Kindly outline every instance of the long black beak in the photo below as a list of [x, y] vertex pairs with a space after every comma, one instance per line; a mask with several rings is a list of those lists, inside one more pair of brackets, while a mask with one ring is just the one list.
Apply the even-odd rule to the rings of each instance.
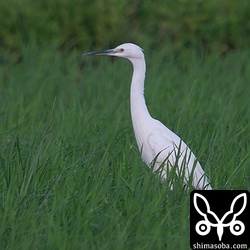
[[111, 55], [111, 56], [115, 54], [115, 53], [114, 49], [110, 49], [108, 50], [104, 50], [92, 52], [88, 52], [83, 54], [84, 56], [93, 55]]

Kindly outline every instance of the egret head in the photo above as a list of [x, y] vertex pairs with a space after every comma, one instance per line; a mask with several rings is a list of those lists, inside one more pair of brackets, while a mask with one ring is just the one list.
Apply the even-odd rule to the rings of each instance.
[[120, 45], [113, 49], [104, 50], [93, 52], [89, 52], [82, 55], [104, 55], [120, 57], [126, 58], [130, 60], [131, 61], [138, 59], [143, 59], [144, 61], [144, 56], [143, 51], [140, 47], [134, 44], [130, 43], [125, 43], [121, 45]]

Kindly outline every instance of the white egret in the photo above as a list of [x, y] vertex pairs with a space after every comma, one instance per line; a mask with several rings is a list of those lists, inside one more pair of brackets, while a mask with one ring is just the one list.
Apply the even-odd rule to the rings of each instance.
[[86, 53], [83, 55], [106, 55], [126, 58], [133, 64], [133, 73], [130, 94], [130, 104], [133, 127], [137, 143], [143, 159], [148, 166], [153, 166], [155, 172], [158, 169], [161, 174], [162, 179], [165, 180], [168, 172], [173, 166], [178, 176], [182, 175], [185, 184], [191, 180], [194, 187], [200, 189], [212, 189], [208, 179], [205, 174], [199, 162], [197, 161], [195, 156], [184, 142], [174, 133], [159, 121], [151, 117], [147, 108], [144, 96], [144, 84], [146, 69], [146, 67], [143, 50], [137, 45], [130, 43], [125, 43], [113, 49], [104, 50]]

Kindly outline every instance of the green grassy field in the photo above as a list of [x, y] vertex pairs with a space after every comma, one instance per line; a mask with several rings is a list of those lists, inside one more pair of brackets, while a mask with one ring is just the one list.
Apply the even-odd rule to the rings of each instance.
[[[0, 249], [170, 249], [189, 249], [189, 193], [182, 190], [182, 184], [177, 182], [174, 191], [170, 192], [167, 184], [161, 183], [144, 164], [137, 149], [133, 133], [129, 108], [129, 97], [131, 70], [131, 64], [123, 59], [114, 59], [103, 57], [83, 57], [75, 53], [65, 57], [55, 50], [25, 48], [25, 56], [20, 64], [2, 64], [0, 68]], [[250, 162], [249, 97], [250, 61], [247, 52], [235, 52], [223, 57], [215, 55], [198, 55], [191, 51], [184, 51], [179, 55], [172, 55], [168, 49], [159, 51], [145, 51], [148, 67], [145, 94], [151, 115], [158, 119], [183, 138], [197, 156], [208, 175], [214, 189], [250, 189]]]

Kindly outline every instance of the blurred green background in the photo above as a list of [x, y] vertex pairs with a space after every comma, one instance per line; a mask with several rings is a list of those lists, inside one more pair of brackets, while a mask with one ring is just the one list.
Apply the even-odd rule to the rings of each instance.
[[[82, 53], [93, 50], [111, 48], [125, 42], [134, 42], [145, 50], [148, 71], [145, 88], [145, 96], [150, 113], [179, 135], [194, 152], [210, 179], [214, 189], [250, 189], [250, 179], [249, 83], [250, 75], [249, 45], [250, 31], [250, 0], [149, 0], [145, 1], [73, 0], [0, 0], [0, 249], [13, 250], [42, 249], [95, 249], [110, 250], [145, 249], [184, 250], [189, 249], [189, 194], [183, 191], [182, 179], [170, 175], [165, 183], [161, 183], [141, 159], [135, 140], [130, 117], [129, 96], [131, 65], [125, 60], [106, 57], [81, 57]], [[176, 182], [174, 190], [169, 192], [169, 182], [173, 178]]]
[[22, 47], [26, 45], [56, 47], [67, 53], [73, 49], [82, 50], [86, 48], [106, 48], [113, 47], [124, 42], [133, 42], [143, 46], [158, 47], [170, 44], [175, 51], [190, 47], [201, 48], [209, 52], [216, 51], [223, 54], [231, 50], [244, 48], [249, 46], [250, 36], [250, 0], [244, 0], [174, 0], [149, 0], [145, 1], [133, 0], [122, 0], [118, 1], [110, 0], [45, 0], [41, 1], [27, 0], [0, 0], [0, 51], [1, 61], [12, 60], [20, 60], [23, 55]]

